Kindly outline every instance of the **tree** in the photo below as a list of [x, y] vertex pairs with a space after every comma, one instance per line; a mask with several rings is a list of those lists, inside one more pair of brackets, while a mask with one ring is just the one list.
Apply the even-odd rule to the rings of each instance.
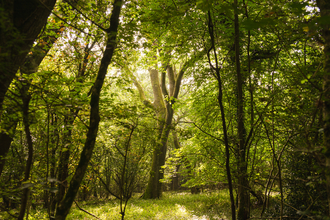
[[25, 58], [41, 30], [45, 25], [48, 17], [54, 7], [56, 0], [49, 0], [41, 2], [37, 0], [29, 0], [27, 1], [22, 0], [2, 2], [0, 6], [1, 14], [0, 29], [1, 27], [0, 45], [1, 49], [0, 62], [1, 63], [0, 70], [0, 79], [1, 83], [0, 92], [0, 110], [1, 110], [6, 93], [18, 69], [24, 62]]
[[[124, 219], [125, 207], [136, 186], [145, 198], [160, 198], [165, 178], [170, 180], [171, 174], [180, 172], [183, 187], [226, 187], [230, 196], [232, 219], [255, 218], [249, 210], [260, 205], [260, 218], [312, 218], [330, 212], [329, 194], [328, 151], [328, 54], [328, 4], [321, 0], [317, 1], [320, 11], [316, 9], [316, 2], [298, 1], [193, 1], [129, 1], [121, 10], [122, 1], [117, 0], [111, 9], [108, 1], [65, 1], [57, 4], [42, 34], [35, 38], [34, 46], [16, 72], [2, 103], [0, 144], [3, 157], [0, 164], [3, 203], [14, 217], [20, 208], [20, 219], [29, 215], [29, 207], [42, 203], [48, 210], [50, 218], [62, 219], [66, 217], [75, 198], [87, 200], [102, 197], [114, 197], [121, 201], [121, 214]], [[0, 17], [9, 18], [5, 12]], [[121, 49], [114, 52], [114, 45]], [[103, 27], [111, 23], [110, 28]]]
[[[27, 79], [30, 75], [38, 71], [39, 66], [42, 61], [52, 47], [55, 42], [60, 34], [63, 27], [54, 28], [51, 24], [51, 27], [47, 27], [51, 30], [45, 30], [44, 34], [39, 38], [37, 44], [31, 48], [31, 53], [25, 58], [25, 62], [20, 68], [21, 76], [22, 80], [24, 79], [26, 93], [30, 89], [31, 79]], [[0, 136], [0, 142], [2, 145], [0, 154], [2, 158], [0, 160], [0, 177], [5, 163], [5, 157], [9, 149], [14, 136], [16, 127], [20, 117], [14, 116], [9, 116], [15, 106], [7, 104], [3, 110], [1, 118], [2, 126], [1, 126], [4, 131], [1, 131]], [[12, 97], [8, 96], [7, 99], [12, 99]], [[17, 91], [10, 91], [14, 93], [17, 93]]]
[[77, 193], [81, 182], [87, 169], [87, 167], [92, 156], [98, 129], [100, 119], [99, 112], [99, 107], [100, 93], [102, 88], [109, 64], [110, 64], [115, 49], [116, 43], [117, 31], [119, 23], [119, 17], [121, 9], [123, 2], [122, 0], [115, 0], [113, 4], [113, 8], [112, 13], [110, 19], [110, 27], [106, 29], [106, 33], [108, 38], [106, 44], [106, 48], [103, 55], [97, 77], [92, 89], [91, 93], [90, 110], [90, 123], [84, 147], [81, 153], [81, 157], [78, 165], [70, 183], [70, 185], [62, 201], [60, 202], [56, 211], [55, 219], [58, 220], [65, 219], [68, 214]]

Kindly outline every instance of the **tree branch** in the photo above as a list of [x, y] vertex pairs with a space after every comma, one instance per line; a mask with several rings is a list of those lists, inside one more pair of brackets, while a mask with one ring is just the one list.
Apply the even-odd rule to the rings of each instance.
[[99, 218], [95, 215], [80, 207], [78, 203], [75, 201], [74, 201], [78, 208], [82, 211], [92, 216], [97, 219], [101, 219]]

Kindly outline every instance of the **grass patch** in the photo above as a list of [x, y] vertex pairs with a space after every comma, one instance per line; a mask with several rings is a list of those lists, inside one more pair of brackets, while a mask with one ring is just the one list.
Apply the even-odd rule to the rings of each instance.
[[[179, 219], [200, 220], [223, 219], [228, 219], [229, 213], [226, 212], [230, 210], [229, 197], [227, 192], [221, 191], [222, 192], [210, 193], [204, 193], [196, 195], [193, 195], [187, 192], [175, 193], [169, 192], [165, 193], [161, 199], [149, 200], [145, 200], [136, 198], [132, 198], [129, 202], [126, 210], [125, 219], [154, 220], [174, 220]], [[121, 219], [119, 212], [120, 210], [118, 201], [102, 204], [79, 205], [86, 209], [86, 210], [104, 220], [117, 220]], [[90, 219], [94, 218], [74, 207], [68, 217], [67, 220]]]
[[[125, 219], [129, 220], [133, 219], [146, 220], [182, 220], [186, 219], [193, 220], [207, 220], [230, 219], [230, 209], [229, 196], [226, 191], [221, 191], [219, 192], [195, 194], [193, 195], [188, 192], [164, 192], [162, 199], [147, 200], [139, 199], [137, 195], [129, 201], [126, 210]], [[119, 201], [115, 200], [104, 202], [89, 202], [85, 203], [81, 202], [79, 203], [80, 207], [95, 215], [103, 220], [120, 220], [121, 218], [119, 205]], [[68, 215], [67, 220], [82, 220], [97, 219], [80, 210], [74, 205], [71, 210], [70, 214]], [[30, 213], [29, 220], [35, 220], [48, 219], [45, 210], [31, 210]]]
[[[138, 195], [131, 199], [127, 204], [125, 219], [130, 220], [186, 220], [231, 220], [230, 205], [230, 200], [228, 190], [224, 190], [220, 191], [197, 194], [191, 194], [188, 192], [164, 192], [162, 199], [147, 200], [139, 199]], [[79, 202], [80, 207], [95, 215], [103, 220], [121, 220], [119, 201], [117, 200], [112, 200], [110, 201], [101, 201]], [[70, 214], [68, 215], [67, 220], [82, 220], [97, 219], [80, 210], [74, 205], [71, 210]], [[37, 209], [38, 210], [30, 210], [29, 220], [35, 220], [48, 219], [46, 211]]]

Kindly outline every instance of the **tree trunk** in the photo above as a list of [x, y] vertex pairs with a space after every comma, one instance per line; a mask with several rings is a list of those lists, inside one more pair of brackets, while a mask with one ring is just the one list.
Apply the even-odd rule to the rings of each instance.
[[[51, 124], [55, 129], [51, 137], [52, 143], [55, 145], [53, 145], [51, 150], [50, 167], [50, 176], [51, 178], [55, 178], [56, 174], [55, 175], [56, 161], [56, 152], [58, 148], [59, 144], [59, 138], [60, 140], [59, 133], [57, 127], [58, 126], [57, 119], [57, 115], [55, 114], [51, 114]], [[56, 197], [55, 192], [52, 192], [50, 198], [50, 205], [48, 208], [48, 210], [49, 216], [53, 217], [55, 212], [56, 204]], [[51, 188], [55, 188], [55, 183], [53, 180], [50, 185]]]
[[[158, 70], [157, 73], [157, 78], [151, 79], [153, 86], [155, 102], [154, 101], [154, 109], [160, 108], [165, 110], [165, 115], [162, 120], [159, 129], [159, 137], [157, 145], [154, 151], [152, 167], [147, 188], [143, 197], [143, 198], [148, 199], [159, 198], [161, 195], [161, 185], [160, 181], [163, 177], [163, 171], [162, 166], [165, 165], [165, 161], [167, 149], [167, 143], [169, 134], [171, 129], [174, 112], [172, 107], [178, 97], [180, 89], [183, 76], [188, 67], [194, 64], [196, 60], [202, 57], [205, 53], [205, 50], [197, 52], [192, 58], [185, 62], [180, 72], [176, 75], [174, 72], [172, 67], [166, 64], [163, 72], [162, 70], [161, 79], [161, 84], [159, 87]], [[168, 76], [170, 85], [169, 84], [170, 92], [169, 94], [167, 90], [165, 82], [166, 75], [166, 71]], [[160, 102], [161, 104], [155, 104]], [[163, 106], [165, 101], [165, 107]], [[153, 194], [149, 193], [153, 191]]]
[[[29, 105], [31, 97], [31, 96], [28, 92], [28, 88], [30, 87], [30, 83], [26, 83], [22, 82], [22, 88], [21, 93], [23, 104], [23, 119], [24, 129], [28, 147], [28, 156], [26, 164], [25, 172], [25, 176], [24, 177], [23, 182], [28, 182], [33, 161], [33, 144], [30, 129], [30, 125], [28, 116], [29, 114]], [[23, 220], [25, 213], [30, 192], [30, 190], [29, 186], [25, 186], [23, 190], [21, 201], [20, 214], [19, 212], [18, 220]]]
[[0, 18], [0, 49], [1, 47], [0, 56], [0, 111], [1, 111], [5, 95], [18, 69], [23, 63], [26, 56], [41, 30], [45, 25], [48, 17], [55, 4], [56, 0], [46, 0], [42, 1], [36, 0], [17, 0], [13, 1], [1, 1], [0, 6], [1, 15]]
[[[225, 150], [226, 160], [226, 171], [228, 183], [229, 195], [230, 193], [231, 208], [232, 220], [236, 220], [236, 211], [233, 190], [232, 180], [230, 166], [230, 149], [228, 137], [227, 127], [226, 123], [225, 112], [223, 102], [223, 90], [222, 79], [220, 73], [220, 68], [218, 62], [215, 44], [213, 25], [212, 19], [210, 10], [209, 12], [208, 10], [208, 27], [211, 40], [211, 47], [208, 51], [208, 59], [211, 70], [215, 72], [215, 74], [214, 75], [218, 83], [218, 102], [220, 109], [222, 124], [223, 131], [224, 135]], [[210, 53], [213, 49], [214, 59], [215, 57], [216, 66], [214, 67], [210, 59]]]
[[108, 38], [106, 44], [107, 45], [101, 61], [100, 67], [95, 82], [91, 91], [90, 112], [90, 123], [87, 134], [86, 140], [78, 165], [70, 183], [68, 190], [63, 200], [59, 204], [56, 211], [55, 220], [64, 220], [68, 214], [79, 189], [79, 187], [86, 171], [90, 160], [92, 156], [95, 143], [97, 135], [100, 118], [99, 113], [99, 107], [100, 93], [102, 88], [109, 64], [110, 64], [116, 45], [117, 30], [119, 23], [119, 17], [121, 9], [123, 2], [122, 0], [115, 0], [113, 4], [113, 8], [110, 20], [110, 27], [106, 30]]
[[149, 69], [150, 78], [153, 90], [154, 98], [153, 107], [156, 113], [158, 122], [157, 123], [158, 130], [156, 143], [154, 148], [152, 161], [152, 165], [149, 178], [147, 187], [143, 196], [144, 199], [149, 199], [160, 198], [162, 190], [161, 188], [161, 184], [159, 180], [162, 178], [160, 170], [163, 164], [161, 163], [163, 155], [163, 152], [167, 152], [164, 148], [163, 142], [161, 142], [165, 119], [165, 110], [166, 112], [165, 106], [162, 95], [159, 81], [158, 72], [156, 69]]
[[240, 68], [240, 58], [239, 35], [239, 24], [237, 8], [238, 7], [237, 0], [234, 0], [234, 12], [235, 18], [234, 22], [235, 32], [235, 58], [237, 81], [237, 92], [238, 96], [237, 105], [237, 113], [238, 135], [239, 142], [238, 163], [238, 207], [237, 220], [245, 220], [249, 218], [249, 191], [248, 193], [249, 186], [247, 176], [248, 178], [247, 172], [246, 151], [246, 147], [245, 143], [246, 137], [246, 133], [244, 123], [244, 107], [243, 86], [244, 80]]
[[[324, 65], [323, 88], [323, 98], [324, 96], [323, 105], [323, 120], [324, 126], [323, 124], [324, 134], [323, 139], [324, 149], [326, 161], [326, 168], [325, 166], [326, 174], [326, 182], [328, 194], [328, 214], [330, 217], [330, 24], [328, 20], [327, 23], [322, 25], [322, 35], [325, 41], [324, 48]], [[327, 0], [318, 0], [317, 3], [321, 13], [321, 17], [328, 18], [330, 15], [330, 2]]]

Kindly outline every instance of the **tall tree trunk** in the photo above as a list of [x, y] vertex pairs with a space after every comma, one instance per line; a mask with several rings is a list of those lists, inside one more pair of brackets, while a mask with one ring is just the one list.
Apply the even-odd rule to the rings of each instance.
[[[323, 106], [323, 121], [324, 125], [323, 126], [324, 132], [323, 141], [325, 153], [326, 163], [326, 182], [328, 194], [328, 208], [329, 206], [328, 214], [330, 217], [330, 24], [328, 20], [326, 24], [322, 24], [322, 35], [325, 41], [324, 48], [324, 65], [323, 88], [324, 97]], [[321, 13], [321, 17], [328, 18], [330, 17], [330, 2], [327, 0], [316, 0]]]
[[161, 148], [161, 144], [157, 142], [161, 139], [164, 127], [165, 117], [165, 107], [160, 87], [158, 70], [154, 69], [149, 69], [150, 79], [152, 86], [154, 98], [154, 102], [152, 103], [148, 100], [147, 100], [142, 87], [135, 77], [128, 68], [126, 64], [124, 64], [123, 67], [128, 74], [130, 74], [134, 84], [138, 89], [141, 101], [148, 107], [154, 110], [157, 118], [157, 136], [156, 140], [154, 144], [154, 148], [151, 168], [150, 172], [147, 186], [142, 198], [146, 199], [159, 198], [161, 195], [161, 184], [159, 184], [160, 177], [159, 176], [160, 162], [159, 164], [160, 158], [160, 153], [164, 151]]
[[1, 1], [0, 6], [0, 49], [1, 47], [0, 56], [0, 111], [1, 111], [5, 95], [18, 69], [24, 62], [26, 56], [41, 30], [45, 25], [50, 14], [55, 4], [56, 0], [16, 0], [14, 1]]
[[[56, 154], [59, 144], [60, 136], [59, 138], [59, 133], [57, 127], [57, 115], [55, 114], [51, 114], [51, 126], [55, 128], [51, 137], [51, 142], [53, 143], [51, 151], [50, 164], [50, 176], [51, 178], [55, 178], [56, 174], [55, 175], [56, 161]], [[54, 216], [56, 205], [56, 196], [54, 192], [52, 192], [50, 198], [50, 205], [48, 208], [48, 212], [50, 217]], [[55, 188], [55, 182], [53, 181], [51, 181], [50, 187], [53, 188]]]
[[[25, 176], [24, 177], [23, 182], [27, 182], [29, 180], [30, 172], [32, 167], [33, 157], [33, 144], [30, 129], [29, 116], [28, 118], [29, 112], [29, 105], [31, 97], [31, 96], [28, 92], [28, 88], [30, 87], [30, 83], [26, 83], [22, 82], [22, 88], [21, 93], [23, 105], [23, 119], [24, 129], [28, 147], [28, 156], [26, 164], [25, 172]], [[30, 192], [30, 190], [29, 186], [25, 186], [23, 190], [21, 201], [20, 214], [19, 212], [18, 220], [23, 220], [25, 213]]]
[[160, 198], [162, 190], [161, 188], [161, 184], [159, 180], [161, 179], [161, 174], [160, 170], [162, 165], [161, 161], [162, 161], [163, 152], [167, 152], [164, 148], [163, 142], [161, 142], [162, 138], [162, 134], [163, 132], [166, 114], [166, 110], [161, 91], [159, 76], [158, 70], [154, 69], [149, 69], [151, 83], [152, 85], [154, 98], [153, 107], [156, 113], [158, 122], [157, 123], [158, 130], [157, 133], [157, 138], [154, 149], [153, 154], [152, 165], [150, 173], [147, 187], [143, 196], [144, 199], [149, 199]]
[[[207, 54], [210, 67], [213, 72], [215, 72], [214, 76], [216, 79], [218, 83], [218, 102], [220, 109], [222, 124], [223, 131], [224, 135], [225, 150], [226, 160], [226, 171], [228, 183], [229, 195], [230, 193], [231, 208], [232, 220], [236, 220], [236, 213], [235, 202], [233, 193], [233, 189], [231, 173], [230, 166], [230, 149], [228, 137], [227, 127], [226, 123], [225, 112], [223, 102], [223, 88], [222, 79], [220, 73], [220, 68], [218, 62], [215, 44], [213, 25], [212, 19], [210, 10], [209, 12], [208, 10], [208, 27], [211, 40], [211, 48], [209, 49]], [[216, 64], [215, 68], [211, 62], [210, 53], [211, 51], [213, 51], [214, 57]]]
[[[197, 59], [200, 59], [205, 54], [204, 50], [196, 53], [192, 58], [185, 62], [177, 76], [174, 72], [172, 67], [166, 65], [166, 67], [162, 73], [161, 84], [159, 82], [158, 70], [154, 69], [149, 69], [151, 83], [152, 85], [154, 97], [154, 102], [152, 103], [148, 100], [147, 100], [142, 87], [126, 65], [123, 65], [124, 70], [130, 75], [139, 92], [141, 101], [148, 107], [153, 109], [155, 112], [158, 120], [157, 137], [153, 154], [152, 165], [148, 182], [143, 198], [148, 199], [159, 198], [161, 195], [161, 186], [160, 179], [163, 179], [162, 167], [165, 163], [165, 159], [167, 148], [167, 142], [173, 117], [173, 111], [172, 106], [177, 98], [179, 93], [182, 78], [187, 68], [193, 65]], [[170, 93], [167, 92], [165, 83], [166, 73], [167, 70], [169, 81]]]
[[90, 123], [87, 134], [86, 140], [78, 165], [70, 183], [68, 190], [63, 199], [59, 204], [56, 211], [55, 219], [58, 220], [65, 220], [65, 219], [69, 212], [73, 202], [79, 189], [79, 187], [87, 169], [89, 162], [92, 156], [95, 143], [97, 135], [100, 118], [99, 113], [99, 107], [100, 93], [102, 88], [109, 64], [110, 64], [116, 45], [116, 41], [117, 33], [119, 22], [119, 17], [122, 5], [123, 5], [123, 0], [115, 0], [113, 4], [113, 8], [110, 20], [110, 27], [106, 30], [108, 38], [105, 51], [103, 55], [97, 77], [93, 86], [91, 94], [90, 109]]
[[247, 173], [246, 150], [245, 140], [246, 138], [246, 133], [244, 123], [244, 107], [243, 86], [244, 80], [240, 68], [240, 58], [239, 35], [239, 24], [237, 8], [238, 6], [237, 0], [234, 0], [234, 17], [235, 39], [235, 58], [237, 81], [237, 95], [238, 93], [237, 102], [237, 113], [238, 135], [239, 142], [238, 163], [238, 207], [237, 220], [245, 220], [249, 218], [249, 186], [247, 177], [248, 177]]
[[[163, 72], [162, 70], [161, 79], [161, 85], [159, 86], [158, 72], [156, 69], [155, 76], [157, 74], [152, 81], [154, 93], [154, 109], [164, 109], [165, 111], [165, 116], [159, 127], [159, 137], [156, 146], [154, 150], [152, 166], [148, 183], [146, 190], [142, 198], [148, 199], [152, 199], [161, 197], [162, 191], [162, 185], [160, 181], [163, 177], [163, 170], [162, 166], [165, 166], [165, 161], [167, 149], [167, 143], [169, 135], [171, 129], [174, 112], [172, 107], [178, 97], [180, 89], [183, 76], [188, 67], [194, 64], [196, 60], [200, 58], [204, 55], [205, 51], [201, 51], [196, 54], [192, 58], [185, 62], [180, 72], [176, 75], [174, 72], [172, 67], [166, 64]], [[169, 79], [170, 89], [170, 93], [167, 92], [165, 81], [166, 75], [166, 71]], [[165, 109], [164, 107], [164, 101], [165, 103]]]

